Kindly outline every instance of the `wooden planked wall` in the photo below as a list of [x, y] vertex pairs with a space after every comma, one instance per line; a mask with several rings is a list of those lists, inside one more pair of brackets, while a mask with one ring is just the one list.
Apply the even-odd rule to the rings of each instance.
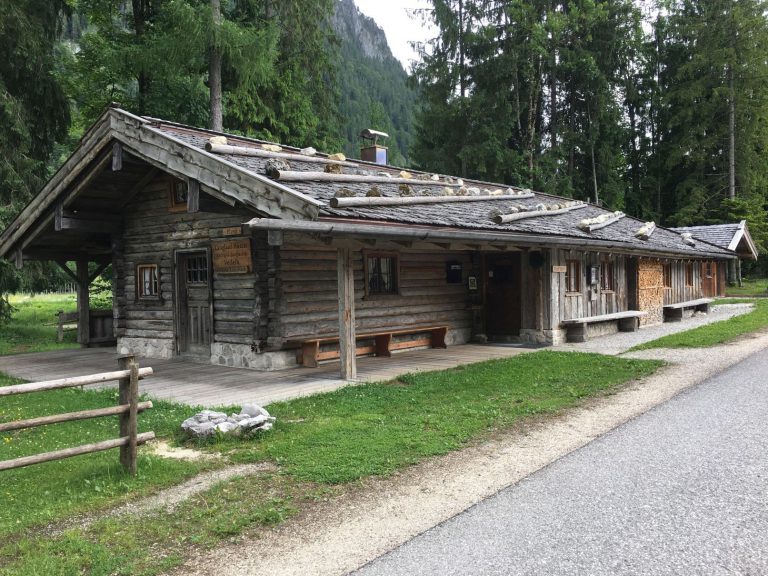
[[[678, 303], [701, 298], [703, 297], [701, 281], [701, 262], [695, 261], [690, 263], [693, 270], [693, 285], [687, 285], [686, 280], [686, 267], [689, 262], [683, 261], [666, 260], [670, 267], [671, 275], [671, 288], [664, 288], [663, 305]], [[657, 265], [662, 266], [662, 262]]]
[[[397, 251], [400, 259], [399, 294], [364, 297], [362, 250], [354, 250], [354, 263], [356, 327], [358, 332], [370, 332], [385, 328], [405, 328], [417, 325], [448, 325], [451, 331], [461, 330], [468, 333], [472, 324], [472, 311], [468, 306], [467, 276], [470, 269], [469, 252], [424, 251], [402, 249]], [[294, 341], [317, 336], [338, 334], [338, 300], [336, 270], [336, 249], [307, 243], [307, 239], [287, 234], [279, 255], [279, 281], [281, 296], [275, 305], [280, 321], [279, 332], [285, 341]], [[457, 261], [463, 264], [463, 279], [461, 284], [448, 284], [446, 280], [446, 261]]]
[[[626, 256], [620, 255], [574, 250], [553, 250], [552, 262], [549, 269], [554, 265], [565, 266], [568, 260], [578, 260], [581, 264], [581, 290], [577, 293], [566, 292], [566, 276], [563, 272], [556, 275], [558, 284], [556, 292], [560, 294], [559, 303], [559, 318], [563, 320], [581, 318], [606, 314], [627, 310], [627, 275]], [[588, 283], [590, 266], [600, 266], [601, 259], [605, 257], [611, 258], [614, 268], [614, 280], [615, 290], [609, 291], [603, 291], [599, 284], [593, 287]]]
[[[115, 273], [116, 333], [118, 337], [148, 338], [170, 341], [175, 339], [174, 302], [174, 250], [209, 249], [211, 241], [224, 238], [223, 228], [239, 226], [251, 217], [250, 213], [232, 208], [201, 194], [201, 212], [169, 212], [168, 181], [165, 175], [161, 175], [128, 203], [124, 211], [124, 232], [121, 240], [116, 243], [113, 264]], [[260, 340], [266, 333], [267, 316], [262, 310], [267, 288], [265, 275], [268, 265], [268, 254], [265, 237], [257, 236], [252, 241], [254, 272], [250, 274], [212, 274], [214, 341], [247, 344]], [[136, 299], [136, 266], [142, 264], [158, 264], [161, 299]]]

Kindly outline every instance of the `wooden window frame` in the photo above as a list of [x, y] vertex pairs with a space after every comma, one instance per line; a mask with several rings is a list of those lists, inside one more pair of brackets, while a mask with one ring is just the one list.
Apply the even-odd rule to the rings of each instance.
[[170, 212], [187, 212], [187, 201], [186, 197], [183, 201], [178, 201], [176, 194], [176, 186], [185, 186], [187, 198], [189, 193], [189, 186], [187, 182], [176, 178], [170, 177], [168, 181], [168, 187], [169, 209]]
[[[160, 273], [160, 266], [156, 263], [142, 263], [136, 265], [136, 279], [136, 300], [160, 300], [161, 296]], [[155, 294], [144, 294], [143, 292], [142, 271], [145, 269], [154, 269], [155, 273]]]
[[663, 286], [665, 290], [672, 290], [672, 265], [670, 262], [662, 263], [663, 271], [662, 269], [663, 279]]
[[693, 287], [695, 279], [694, 276], [694, 266], [693, 262], [685, 262], [685, 287]]
[[714, 265], [713, 261], [709, 260], [703, 262], [702, 270], [703, 272], [702, 276], [706, 278], [712, 278], [714, 274]]
[[[582, 273], [582, 261], [577, 259], [566, 259], [566, 270], [565, 281], [566, 295], [581, 295], [583, 282]], [[572, 274], [571, 270], [574, 265], [576, 274]], [[576, 289], [571, 290], [572, 286]]]
[[[400, 269], [400, 253], [391, 251], [362, 251], [363, 263], [364, 299], [386, 297], [400, 296], [400, 282], [401, 278]], [[393, 258], [394, 291], [388, 292], [371, 291], [369, 284], [370, 269], [369, 268], [369, 259], [374, 258]]]
[[[609, 258], [606, 258], [600, 261], [600, 286], [601, 292], [608, 293], [614, 293], [616, 288], [615, 271], [615, 266], [613, 260]], [[608, 282], [605, 281], [607, 277]]]

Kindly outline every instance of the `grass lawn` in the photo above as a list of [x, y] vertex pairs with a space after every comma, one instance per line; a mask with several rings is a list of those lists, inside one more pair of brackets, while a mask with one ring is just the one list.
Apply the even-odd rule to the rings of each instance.
[[51, 294], [49, 295], [11, 295], [10, 302], [15, 309], [10, 323], [0, 325], [0, 355], [16, 354], [26, 352], [34, 352], [77, 347], [75, 330], [64, 332], [64, 342], [56, 343], [56, 321], [55, 314], [60, 310], [67, 312], [76, 312], [76, 298], [74, 294]]
[[726, 286], [726, 292], [727, 296], [768, 296], [768, 278], [746, 279], [743, 279], [743, 286]]
[[[3, 512], [4, 543], [0, 547], [0, 574], [156, 574], [182, 562], [192, 547], [208, 547], [243, 534], [257, 534], [263, 527], [280, 521], [307, 506], [312, 500], [338, 494], [343, 485], [373, 475], [385, 475], [431, 456], [448, 453], [533, 417], [555, 413], [595, 396], [606, 394], [629, 381], [653, 373], [662, 363], [589, 354], [542, 351], [502, 360], [494, 360], [443, 371], [409, 375], [392, 382], [349, 387], [326, 394], [270, 405], [270, 411], [279, 418], [274, 430], [248, 439], [201, 442], [198, 447], [222, 454], [225, 460], [242, 462], [271, 461], [279, 466], [278, 472], [230, 480], [192, 498], [173, 511], [137, 517], [103, 518], [87, 528], [76, 528], [57, 536], [41, 536], [33, 525], [50, 518], [101, 506], [134, 490], [182, 479], [191, 464], [170, 463], [144, 455], [139, 465], [141, 476], [133, 482], [116, 471], [116, 452], [107, 453], [105, 462], [89, 464], [81, 458], [20, 471], [18, 476], [3, 476], [2, 492], [15, 498]], [[144, 418], [143, 428], [169, 435], [186, 411], [172, 405], [160, 405]], [[48, 396], [43, 404], [53, 410], [70, 401], [77, 404], [93, 393], [69, 391], [73, 398]], [[4, 444], [49, 447], [56, 441], [52, 431], [29, 440], [14, 438]], [[47, 513], [27, 521], [31, 509], [59, 507]], [[98, 401], [115, 402], [105, 391]], [[15, 418], [20, 409], [12, 407], [7, 415]]]
[[[745, 314], [689, 330], [670, 335], [636, 346], [631, 350], [639, 350], [655, 348], [695, 348], [712, 346], [724, 343], [745, 334], [755, 332], [768, 327], [768, 300], [757, 299], [749, 301], [755, 304], [754, 310]], [[729, 303], [743, 303], [744, 299], [727, 301]], [[720, 303], [727, 303], [721, 299]]]

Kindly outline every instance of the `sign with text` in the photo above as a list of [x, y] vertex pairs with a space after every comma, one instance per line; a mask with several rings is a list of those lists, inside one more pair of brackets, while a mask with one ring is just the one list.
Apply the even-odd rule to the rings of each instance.
[[567, 267], [565, 266], [556, 265], [552, 267], [552, 272], [555, 273], [566, 273], [567, 271]]
[[222, 234], [225, 236], [237, 236], [242, 234], [242, 231], [240, 226], [236, 226], [234, 227], [226, 227], [222, 229]]
[[234, 240], [219, 241], [212, 243], [212, 251], [213, 267], [215, 272], [225, 274], [243, 274], [252, 272], [252, 260], [250, 239], [238, 239]]

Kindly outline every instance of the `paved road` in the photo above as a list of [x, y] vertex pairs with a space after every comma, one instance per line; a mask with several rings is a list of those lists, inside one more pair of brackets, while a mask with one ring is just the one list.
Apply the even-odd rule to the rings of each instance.
[[705, 575], [734, 574], [755, 576], [768, 574], [768, 351], [763, 351], [580, 449], [377, 560], [357, 572], [358, 576], [434, 574], [444, 576], [537, 574], [572, 575], [654, 574]]

